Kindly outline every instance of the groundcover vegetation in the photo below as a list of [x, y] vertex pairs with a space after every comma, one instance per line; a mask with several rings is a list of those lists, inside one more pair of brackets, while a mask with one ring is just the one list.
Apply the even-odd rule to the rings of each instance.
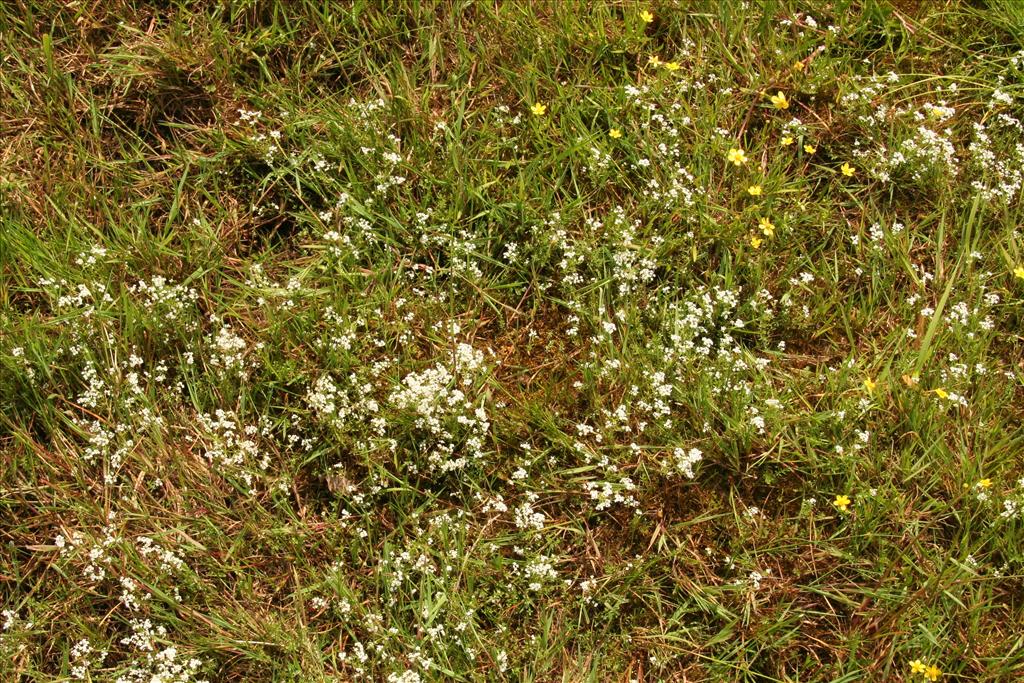
[[257, 0], [193, 2], [7, 0], [0, 10], [0, 676], [11, 682], [215, 683], [222, 681], [1012, 681], [1024, 678], [1023, 237], [1020, 205], [1024, 168], [1024, 6], [1014, 0], [961, 2], [701, 2]]

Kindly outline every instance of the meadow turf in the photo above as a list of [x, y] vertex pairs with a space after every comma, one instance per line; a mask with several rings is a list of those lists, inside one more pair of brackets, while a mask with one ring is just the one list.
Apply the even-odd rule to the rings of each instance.
[[0, 682], [79, 681], [127, 683], [421, 681], [1024, 681], [1024, 236], [1020, 229], [1024, 155], [1024, 3], [1005, 1], [491, 2], [8, 0], [0, 4]]

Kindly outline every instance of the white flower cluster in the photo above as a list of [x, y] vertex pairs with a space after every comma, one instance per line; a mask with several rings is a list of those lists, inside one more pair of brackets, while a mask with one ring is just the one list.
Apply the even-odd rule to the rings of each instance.
[[[686, 108], [676, 101], [662, 109], [656, 102], [647, 102], [649, 116], [645, 139], [651, 140], [645, 147], [646, 156], [631, 166], [631, 170], [640, 174], [644, 179], [647, 196], [668, 208], [692, 208], [700, 195], [695, 177], [686, 166], [684, 160], [687, 154], [684, 142], [692, 122], [689, 116], [685, 114]], [[679, 85], [681, 91], [688, 91], [694, 84], [682, 81]]]
[[[654, 279], [656, 262], [649, 254], [649, 250], [642, 247], [642, 242], [636, 237], [641, 225], [639, 220], [629, 221], [622, 206], [616, 206], [606, 222], [606, 238], [616, 246], [612, 255], [613, 267], [612, 273], [617, 285], [617, 291], [620, 296], [625, 296], [648, 284]], [[587, 226], [596, 233], [601, 226], [597, 221]]]
[[517, 528], [522, 529], [543, 530], [546, 522], [546, 515], [533, 507], [539, 498], [538, 494], [531, 492], [527, 494], [527, 499], [518, 506], [514, 511], [514, 522]]
[[688, 450], [681, 448], [675, 448], [673, 451], [673, 465], [675, 470], [683, 475], [688, 479], [692, 479], [696, 476], [692, 468], [703, 459], [703, 454], [698, 448], [692, 448]]
[[1017, 481], [1017, 489], [1010, 495], [1003, 500], [999, 518], [1004, 521], [1010, 521], [1024, 518], [1024, 476]]
[[594, 504], [594, 510], [599, 511], [607, 510], [614, 505], [623, 505], [629, 507], [638, 508], [639, 502], [631, 493], [637, 488], [631, 477], [622, 477], [616, 481], [585, 482], [583, 486], [584, 491]]
[[157, 641], [167, 641], [168, 629], [162, 625], [155, 625], [148, 619], [133, 619], [129, 622], [133, 633], [119, 640], [121, 644], [134, 650], [134, 657], [130, 660], [125, 669], [114, 681], [114, 683], [209, 683], [206, 679], [196, 678], [203, 663], [200, 659], [193, 657], [184, 658], [175, 645], [159, 646]]
[[567, 229], [558, 225], [561, 218], [556, 212], [543, 226], [535, 226], [535, 232], [546, 232], [546, 238], [541, 241], [553, 255], [552, 261], [557, 271], [557, 280], [542, 283], [545, 288], [557, 283], [566, 299], [575, 307], [580, 307], [581, 284], [602, 281], [610, 272], [618, 295], [624, 297], [643, 290], [653, 282], [658, 264], [655, 256], [657, 248], [665, 241], [660, 235], [641, 237], [642, 223], [638, 220], [629, 220], [623, 207], [615, 206], [607, 217], [590, 216], [584, 219], [584, 224], [578, 234], [573, 234]]
[[[941, 98], [935, 103], [928, 101], [918, 106], [893, 107], [881, 101], [880, 95], [901, 78], [895, 74], [855, 80], [853, 89], [840, 98], [843, 105], [853, 111], [872, 110], [857, 117], [864, 126], [867, 139], [855, 141], [853, 153], [873, 176], [884, 182], [893, 181], [898, 171], [915, 183], [934, 181], [937, 177], [956, 178], [966, 168], [969, 172], [971, 188], [983, 199], [990, 202], [1006, 203], [1019, 196], [1024, 182], [1024, 145], [1020, 140], [1024, 127], [1019, 119], [1005, 110], [1014, 103], [1013, 95], [999, 89], [994, 90], [988, 103], [988, 111], [981, 120], [971, 122], [971, 141], [961, 154], [954, 141], [956, 134], [952, 126], [957, 110]], [[960, 90], [953, 82], [944, 89], [952, 95]], [[961, 158], [966, 159], [966, 166], [961, 167]], [[892, 149], [889, 141], [898, 140]]]
[[[55, 303], [57, 310], [67, 314], [73, 313], [85, 319], [92, 317], [98, 304], [112, 304], [115, 300], [108, 291], [106, 285], [98, 280], [87, 284], [79, 283], [70, 290], [60, 293]], [[41, 280], [40, 284], [44, 286], [54, 284], [53, 282]], [[60, 280], [58, 284], [63, 287], [68, 285], [65, 280]]]
[[959, 160], [953, 140], [953, 133], [952, 129], [935, 130], [923, 125], [916, 128], [913, 135], [900, 143], [899, 149], [884, 158], [889, 169], [908, 168], [914, 181], [924, 180], [927, 173], [935, 171], [942, 172], [950, 176], [956, 176], [959, 170]]
[[183, 559], [171, 550], [163, 547], [157, 543], [152, 538], [143, 535], [136, 538], [137, 545], [139, 553], [145, 558], [154, 557], [159, 563], [159, 568], [161, 572], [168, 573], [185, 571], [187, 566]]
[[1005, 113], [1000, 113], [987, 122], [974, 122], [973, 127], [973, 138], [968, 148], [969, 159], [977, 176], [972, 182], [972, 188], [984, 199], [990, 202], [1007, 203], [1019, 197], [1024, 183], [1024, 145], [1021, 141], [1024, 129], [1020, 120]]
[[353, 422], [360, 424], [372, 418], [380, 410], [376, 400], [372, 398], [373, 384], [369, 382], [361, 382], [355, 373], [350, 373], [344, 386], [340, 386], [328, 375], [323, 375], [316, 380], [306, 396], [309, 405], [322, 421], [339, 430], [343, 430]]
[[589, 173], [597, 175], [610, 169], [612, 162], [612, 157], [610, 153], [594, 145], [589, 146], [589, 163], [583, 164], [583, 170]]
[[527, 587], [530, 591], [537, 592], [543, 589], [545, 585], [558, 579], [558, 574], [552, 558], [546, 555], [541, 554], [519, 565], [514, 565], [516, 571], [522, 575], [527, 582]]
[[[401, 411], [413, 414], [415, 427], [429, 437], [416, 446], [421, 453], [425, 453], [429, 472], [442, 473], [464, 469], [470, 462], [480, 464], [486, 459], [485, 441], [490, 425], [482, 394], [476, 395], [472, 388], [481, 380], [484, 358], [482, 352], [461, 342], [454, 351], [451, 366], [439, 363], [422, 371], [408, 373], [390, 396], [391, 405]], [[414, 470], [416, 463], [409, 463]]]
[[[420, 239], [421, 244], [425, 247], [436, 249], [448, 255], [448, 268], [451, 273], [473, 280], [477, 280], [483, 277], [483, 271], [480, 265], [480, 258], [481, 247], [477, 244], [480, 240], [472, 233], [466, 230], [454, 231], [446, 222], [438, 225], [430, 226], [428, 231], [423, 232]], [[423, 220], [419, 226], [421, 230], [427, 226]], [[420, 214], [424, 216], [429, 214]]]
[[173, 284], [162, 276], [153, 276], [149, 281], [141, 280], [135, 285], [128, 288], [129, 291], [139, 297], [149, 320], [157, 322], [163, 326], [174, 327], [186, 333], [191, 333], [198, 329], [198, 321], [191, 315], [195, 310], [195, 305], [198, 295], [195, 289], [178, 284]]
[[105, 651], [96, 652], [89, 639], [83, 638], [76, 642], [70, 649], [70, 656], [72, 664], [70, 673], [72, 678], [79, 680], [84, 680], [87, 678], [89, 669], [95, 666], [102, 665], [106, 658], [108, 653]]
[[667, 317], [667, 328], [670, 344], [666, 349], [667, 360], [691, 361], [703, 358], [713, 358], [734, 350], [736, 342], [730, 331], [735, 328], [741, 328], [746, 325], [738, 316], [740, 301], [740, 291], [718, 287], [711, 288], [701, 287], [681, 301], [670, 304], [671, 315]]
[[255, 479], [257, 474], [265, 472], [270, 466], [270, 455], [261, 450], [257, 440], [260, 435], [267, 436], [269, 428], [265, 426], [261, 429], [252, 425], [242, 426], [238, 416], [218, 408], [212, 415], [206, 414], [197, 414], [197, 421], [203, 432], [202, 436], [207, 445], [204, 455], [211, 465], [224, 474], [240, 476], [250, 489], [250, 493], [255, 493]]
[[246, 374], [245, 356], [248, 346], [244, 339], [234, 332], [230, 325], [222, 324], [216, 334], [208, 337], [208, 345], [211, 349], [210, 364], [224, 376], [235, 372], [244, 378]]
[[83, 577], [92, 582], [98, 583], [107, 577], [113, 561], [111, 550], [119, 541], [115, 531], [114, 522], [115, 515], [112, 511], [108, 516], [108, 522], [102, 530], [102, 535], [100, 539], [93, 539], [76, 530], [67, 534], [61, 533], [56, 535], [54, 543], [62, 557], [66, 557], [80, 565]]

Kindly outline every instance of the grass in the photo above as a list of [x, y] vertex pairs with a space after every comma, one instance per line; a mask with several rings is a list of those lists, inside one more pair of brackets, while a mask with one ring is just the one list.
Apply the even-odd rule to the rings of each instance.
[[14, 0], [0, 6], [0, 675], [4, 681], [594, 681], [1011, 681], [1024, 676], [1023, 513], [1024, 248], [1021, 225], [1024, 15], [1017, 3], [767, 2], [763, 3], [405, 2], [168, 2]]

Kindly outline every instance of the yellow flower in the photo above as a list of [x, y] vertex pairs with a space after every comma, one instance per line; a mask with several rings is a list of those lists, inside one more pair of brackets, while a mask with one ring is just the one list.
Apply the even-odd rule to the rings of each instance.
[[802, 72], [806, 68], [806, 64], [801, 60], [797, 60], [793, 65], [793, 70], [798, 72]]
[[747, 163], [748, 159], [743, 150], [738, 148], [730, 148], [727, 154], [727, 160], [737, 166], [741, 166]]
[[844, 494], [836, 495], [833, 505], [841, 512], [847, 512], [848, 507], [853, 503], [850, 497]]
[[788, 146], [794, 144], [794, 137], [788, 136], [783, 136], [780, 142], [782, 146]]
[[780, 109], [788, 109], [790, 103], [782, 91], [778, 91], [776, 95], [771, 96], [770, 99], [775, 108]]
[[755, 249], [759, 249], [763, 242], [762, 238], [758, 237], [759, 236], [753, 235], [750, 240], [751, 246]]
[[622, 137], [622, 131], [618, 128], [611, 128], [608, 133], [610, 137], [614, 139], [618, 139]]
[[814, 154], [816, 151], [816, 147], [810, 144], [805, 144], [803, 148], [806, 153], [809, 154]]
[[937, 388], [931, 391], [941, 399], [948, 399], [949, 395], [947, 391], [941, 388]]
[[917, 659], [910, 662], [911, 674], [923, 674], [927, 670], [927, 666], [921, 660]]
[[547, 108], [545, 104], [539, 102], [534, 104], [530, 108], [531, 112], [536, 116], [543, 116], [546, 112]]
[[1014, 269], [1013, 273], [1015, 277], [1020, 279], [1024, 279], [1024, 266], [1019, 266]]
[[759, 220], [759, 227], [762, 233], [767, 237], [772, 237], [774, 234], [775, 227], [768, 217], [761, 217]]
[[992, 480], [989, 478], [983, 478], [977, 482], [976, 487], [983, 489], [987, 489], [991, 488], [992, 484]]
[[855, 169], [848, 162], [844, 162], [840, 170], [844, 176], [851, 177], [855, 174]]
[[864, 386], [869, 394], [873, 394], [877, 385], [876, 382], [869, 378], [864, 379]]
[[755, 185], [750, 186], [747, 190], [748, 194], [752, 196], [762, 196], [763, 191], [761, 185]]
[[941, 670], [934, 665], [930, 665], [924, 673], [925, 678], [932, 682], [937, 681], [942, 674]]
[[645, 23], [649, 23], [653, 22], [655, 17], [651, 12], [647, 10], [640, 11], [640, 19]]
[[664, 68], [669, 71], [676, 71], [680, 69], [681, 65], [677, 62], [673, 61], [668, 62], [664, 63]]
[[662, 63], [659, 57], [655, 55], [651, 55], [648, 59], [648, 64], [652, 66], [657, 67], [661, 65]]

